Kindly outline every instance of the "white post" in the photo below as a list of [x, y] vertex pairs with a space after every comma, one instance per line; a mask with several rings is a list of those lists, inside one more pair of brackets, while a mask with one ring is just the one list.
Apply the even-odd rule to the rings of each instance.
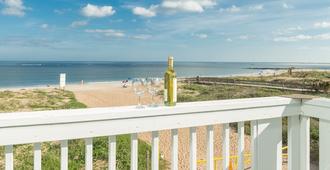
[[14, 165], [13, 150], [13, 145], [9, 145], [5, 146], [5, 170], [12, 170], [14, 169]]
[[310, 168], [310, 118], [305, 116], [301, 116], [300, 125], [300, 146], [300, 161], [301, 165], [300, 170], [309, 170]]
[[111, 170], [116, 170], [116, 136], [110, 136], [109, 139], [109, 152], [108, 169]]
[[191, 127], [190, 130], [190, 170], [196, 170], [197, 168], [197, 138], [196, 127]]
[[159, 168], [159, 136], [158, 131], [153, 131], [152, 134], [152, 168], [150, 169], [154, 170], [158, 170]]
[[257, 141], [258, 133], [257, 122], [258, 121], [254, 120], [250, 122], [251, 136], [251, 154], [252, 154], [251, 158], [251, 162], [252, 162], [251, 166], [253, 170], [257, 170], [258, 158], [257, 160], [258, 156], [258, 148]]
[[66, 83], [66, 74], [65, 73], [61, 73], [60, 76], [60, 89], [65, 89]]
[[171, 163], [171, 170], [178, 170], [178, 129], [172, 129], [171, 132], [172, 144], [171, 142], [172, 146], [171, 159], [172, 160]]
[[208, 126], [207, 127], [207, 170], [214, 170], [214, 132], [213, 127], [214, 126], [210, 125]]
[[223, 143], [222, 147], [223, 151], [222, 156], [223, 154], [223, 170], [229, 170], [230, 162], [230, 130], [229, 123], [225, 123], [227, 124], [223, 124], [223, 133], [222, 131], [223, 139]]
[[93, 138], [85, 138], [85, 170], [92, 170], [93, 168]]
[[134, 170], [138, 170], [138, 137], [137, 133], [133, 133], [132, 135], [131, 133], [131, 168], [129, 169]]
[[238, 122], [238, 149], [237, 153], [238, 157], [238, 170], [244, 170], [244, 151], [245, 143], [244, 138], [245, 140], [244, 127], [244, 122]]
[[67, 170], [68, 168], [68, 140], [62, 140], [61, 143], [61, 170]]
[[289, 170], [293, 170], [300, 169], [300, 164], [299, 160], [300, 156], [300, 131], [299, 116], [291, 116], [289, 117], [288, 118], [288, 168]]
[[330, 145], [329, 147], [330, 141], [330, 122], [326, 120], [320, 119], [319, 122], [319, 149], [320, 153], [319, 164], [319, 169], [322, 170], [329, 170], [330, 168], [330, 160], [329, 162], [330, 154]]
[[271, 118], [273, 119], [268, 119], [258, 120], [257, 123], [257, 148], [258, 149], [254, 150], [254, 154], [256, 153], [257, 158], [253, 161], [257, 161], [256, 164], [257, 167], [253, 169], [263, 170], [267, 169], [268, 170], [281, 170], [282, 168], [282, 118]]
[[41, 143], [35, 143], [34, 146], [34, 170], [41, 170], [41, 164], [42, 166], [41, 162], [42, 158], [41, 157]]

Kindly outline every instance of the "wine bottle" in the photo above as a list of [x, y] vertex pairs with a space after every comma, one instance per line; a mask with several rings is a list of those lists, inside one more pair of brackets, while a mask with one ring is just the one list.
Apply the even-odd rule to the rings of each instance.
[[172, 56], [169, 56], [168, 59], [168, 67], [166, 73], [165, 71], [164, 80], [164, 104], [167, 106], [175, 106], [177, 101], [177, 83], [176, 74], [174, 70], [174, 60]]

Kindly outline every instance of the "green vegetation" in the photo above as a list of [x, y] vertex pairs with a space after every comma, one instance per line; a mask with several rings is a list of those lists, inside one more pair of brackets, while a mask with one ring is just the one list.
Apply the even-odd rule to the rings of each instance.
[[178, 95], [178, 101], [181, 102], [199, 101], [214, 100], [228, 99], [243, 98], [259, 97], [276, 96], [296, 93], [297, 92], [279, 90], [277, 89], [260, 88], [254, 87], [249, 87], [226, 85], [219, 85], [215, 84], [213, 85], [209, 85], [190, 83], [192, 84], [182, 84], [180, 87]]
[[[86, 108], [86, 106], [76, 100], [74, 95], [72, 92], [55, 89], [49, 90], [31, 90], [9, 91], [0, 92], [0, 114], [3, 112], [30, 111], [66, 109]], [[42, 169], [60, 169], [60, 144], [57, 140], [53, 142], [46, 142], [42, 143]], [[15, 169], [33, 169], [33, 144], [26, 144], [22, 145], [14, 145], [14, 159]], [[85, 149], [84, 140], [78, 138], [78, 140], [69, 140], [69, 169], [84, 169], [85, 155]], [[94, 168], [97, 169], [107, 169], [108, 155], [108, 137], [99, 137], [93, 139], [94, 146], [93, 150]], [[130, 166], [130, 135], [117, 136], [117, 169], [129, 170]], [[151, 167], [151, 149], [150, 145], [143, 141], [139, 140], [139, 169], [145, 170], [148, 162], [148, 167]], [[4, 169], [4, 147], [0, 147], [0, 169]], [[160, 162], [161, 169], [165, 169], [168, 165], [163, 159]], [[150, 155], [148, 158], [145, 156]]]
[[31, 90], [9, 91], [0, 91], [0, 112], [32, 111], [49, 110], [68, 109], [85, 108], [86, 106], [76, 100], [74, 94], [71, 92], [58, 89], [53, 89], [49, 90]]

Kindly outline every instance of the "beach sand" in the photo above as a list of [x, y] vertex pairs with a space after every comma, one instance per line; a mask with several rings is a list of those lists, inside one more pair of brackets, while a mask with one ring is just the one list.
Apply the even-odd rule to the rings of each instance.
[[[115, 106], [136, 105], [138, 100], [134, 94], [133, 90], [130, 86], [127, 88], [122, 88], [120, 83], [119, 82], [115, 83], [95, 83], [80, 85], [69, 85], [65, 88], [68, 90], [73, 91], [79, 101], [85, 104], [89, 107], [106, 107]], [[179, 129], [179, 169], [189, 169], [189, 128]], [[162, 157], [170, 163], [171, 157], [171, 134], [170, 130], [165, 130], [159, 132], [160, 138], [160, 152]], [[206, 127], [198, 127], [197, 130], [197, 160], [206, 159]], [[221, 134], [222, 128], [221, 124], [214, 126], [214, 148], [215, 146], [214, 155], [216, 157], [222, 156], [222, 132]], [[231, 133], [230, 137], [231, 143], [231, 155], [236, 155], [237, 149], [237, 143], [232, 141], [237, 141], [237, 133]], [[139, 133], [139, 139], [151, 144], [151, 132], [146, 133]], [[142, 98], [142, 103], [145, 105], [151, 103], [151, 98], [148, 94]], [[245, 141], [247, 150], [246, 149], [246, 153], [250, 151], [250, 143], [247, 136]], [[198, 165], [198, 169], [206, 169], [206, 164]], [[220, 167], [221, 165], [221, 161], [217, 161], [217, 166]], [[162, 100], [158, 97], [157, 99], [158, 103], [162, 103]]]

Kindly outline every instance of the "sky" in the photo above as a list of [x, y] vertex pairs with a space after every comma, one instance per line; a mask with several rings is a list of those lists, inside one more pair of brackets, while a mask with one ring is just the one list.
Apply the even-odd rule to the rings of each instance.
[[330, 63], [330, 0], [324, 0], [219, 0], [120, 0], [0, 0], [0, 60], [78, 61], [165, 61], [169, 55], [173, 55], [176, 61], [223, 61], [246, 62], [305, 62]]

